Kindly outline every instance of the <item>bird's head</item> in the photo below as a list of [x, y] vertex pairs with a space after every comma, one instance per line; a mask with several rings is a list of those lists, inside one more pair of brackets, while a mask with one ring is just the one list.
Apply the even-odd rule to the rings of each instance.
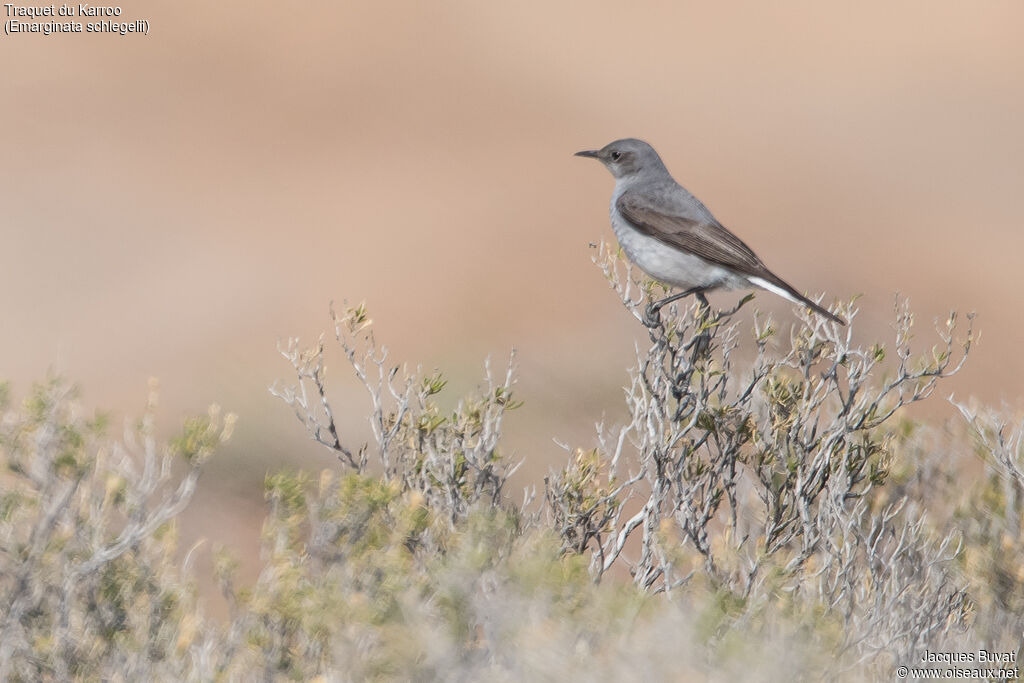
[[602, 162], [616, 179], [631, 177], [643, 170], [650, 169], [665, 170], [664, 165], [656, 151], [647, 143], [638, 139], [628, 138], [611, 142], [599, 150], [588, 150], [577, 152], [576, 156], [595, 158]]

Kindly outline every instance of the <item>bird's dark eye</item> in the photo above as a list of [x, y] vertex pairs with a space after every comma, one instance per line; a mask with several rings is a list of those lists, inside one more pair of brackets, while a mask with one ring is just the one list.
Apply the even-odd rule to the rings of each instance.
[[621, 153], [617, 151], [613, 151], [610, 156], [613, 161], [617, 161], [621, 158]]

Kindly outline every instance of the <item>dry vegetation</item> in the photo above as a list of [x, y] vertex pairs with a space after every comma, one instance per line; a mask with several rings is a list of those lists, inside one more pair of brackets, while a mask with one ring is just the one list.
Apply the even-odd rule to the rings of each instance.
[[[294, 339], [281, 347], [296, 376], [272, 388], [320, 443], [338, 454], [338, 468], [318, 476], [284, 471], [267, 476], [263, 568], [253, 585], [238, 585], [229, 548], [218, 555], [214, 572], [231, 609], [226, 622], [205, 617], [189, 561], [178, 562], [173, 519], [187, 505], [205, 460], [230, 433], [233, 419], [214, 410], [159, 446], [149, 414], [114, 441], [102, 421], [83, 418], [69, 386], [56, 379], [40, 385], [18, 406], [1, 391], [0, 454], [4, 462], [0, 508], [0, 678], [7, 680], [367, 680], [894, 680], [897, 665], [919, 666], [924, 652], [1017, 652], [1024, 623], [1024, 555], [1021, 542], [1022, 426], [990, 411], [955, 403], [956, 421], [935, 427], [902, 419], [900, 407], [934, 397], [943, 379], [961, 369], [973, 334], [951, 314], [926, 345], [913, 336], [913, 318], [906, 304], [897, 306], [893, 340], [866, 347], [855, 344], [852, 328], [839, 328], [806, 313], [784, 335], [758, 314], [749, 333], [736, 312], [669, 308], [630, 363], [622, 424], [600, 425], [594, 443], [568, 452], [565, 467], [536, 485], [544, 494], [519, 496], [507, 484], [517, 465], [501, 452], [502, 421], [517, 405], [513, 362], [496, 374], [488, 364], [480, 390], [445, 413], [435, 403], [446, 381], [391, 360], [362, 306], [333, 315], [335, 342], [305, 349]], [[333, 417], [354, 407], [332, 404], [324, 370], [333, 347], [368, 392], [372, 443], [350, 444]], [[655, 285], [635, 282], [618, 255], [602, 252], [599, 263], [625, 307], [639, 319]], [[840, 312], [855, 322], [852, 303]]]

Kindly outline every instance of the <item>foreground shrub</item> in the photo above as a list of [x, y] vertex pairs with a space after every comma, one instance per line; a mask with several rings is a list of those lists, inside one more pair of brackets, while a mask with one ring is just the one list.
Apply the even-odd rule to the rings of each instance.
[[[913, 353], [912, 316], [904, 303], [897, 308], [894, 341], [858, 346], [853, 332], [802, 316], [786, 336], [758, 314], [748, 335], [736, 310], [666, 309], [628, 374], [622, 422], [599, 426], [596, 443], [570, 451], [565, 466], [544, 479], [543, 497], [516, 496], [507, 483], [517, 466], [500, 448], [504, 418], [518, 405], [513, 366], [494, 376], [488, 364], [480, 390], [442, 410], [443, 378], [391, 361], [362, 306], [332, 315], [339, 357], [367, 392], [372, 440], [360, 445], [338, 429], [340, 411], [325, 377], [332, 349], [323, 340], [308, 350], [293, 339], [280, 348], [296, 378], [271, 390], [293, 409], [311, 437], [339, 456], [336, 472], [275, 472], [266, 478], [267, 515], [259, 576], [250, 586], [239, 583], [230, 549], [217, 552], [213, 572], [230, 609], [226, 621], [205, 618], [188, 558], [179, 564], [173, 520], [188, 502], [207, 457], [229, 435], [233, 419], [214, 410], [159, 447], [151, 411], [118, 442], [106, 437], [103, 421], [82, 419], [72, 390], [54, 379], [15, 408], [1, 391], [0, 452], [5, 472], [0, 493], [0, 589], [3, 593], [0, 675], [9, 680], [506, 680], [892, 680], [896, 665], [918, 666], [924, 652], [1015, 651], [1021, 630], [1022, 428], [993, 413], [958, 404], [964, 422], [936, 428], [901, 419], [900, 407], [930, 397], [938, 383], [960, 369], [972, 343], [970, 326], [957, 343], [955, 315], [938, 328], [937, 346]], [[603, 253], [599, 261], [625, 307], [639, 319], [653, 284], [633, 281], [617, 254]]]
[[157, 671], [169, 676], [181, 672], [187, 643], [195, 627], [194, 592], [175, 569], [173, 519], [184, 509], [192, 495], [203, 464], [217, 444], [229, 437], [234, 419], [212, 408], [208, 417], [189, 420], [180, 435], [162, 447], [154, 436], [155, 385], [143, 420], [126, 429], [124, 441], [114, 442], [104, 437], [105, 418], [81, 418], [73, 389], [58, 379], [36, 386], [19, 411], [8, 411], [6, 391], [0, 392], [0, 455], [4, 468], [0, 510], [0, 600], [5, 608], [0, 618], [0, 680], [104, 678], [113, 673], [130, 680], [141, 680]]
[[[597, 448], [587, 456], [575, 455], [565, 470], [549, 478], [546, 501], [566, 550], [589, 553], [591, 570], [597, 577], [625, 559], [635, 583], [646, 589], [669, 592], [687, 584], [698, 572], [742, 601], [763, 599], [766, 588], [799, 596], [842, 620], [842, 649], [855, 649], [863, 660], [884, 652], [888, 662], [909, 660], [964, 623], [968, 610], [967, 595], [951, 564], [961, 548], [955, 530], [936, 535], [917, 509], [909, 509], [907, 496], [892, 496], [883, 486], [895, 456], [893, 446], [903, 427], [892, 422], [901, 407], [929, 397], [938, 382], [960, 371], [972, 344], [970, 325], [958, 349], [955, 313], [938, 328], [938, 344], [916, 357], [911, 353], [913, 318], [906, 304], [897, 306], [892, 347], [855, 345], [853, 326], [841, 328], [805, 310], [785, 341], [780, 339], [772, 322], [756, 315], [750, 337], [741, 336], [735, 313], [751, 299], [747, 296], [734, 310], [714, 313], [696, 303], [680, 312], [671, 311], [650, 333], [650, 347], [639, 353], [626, 390], [628, 421], [613, 429], [600, 428]], [[626, 308], [640, 321], [651, 283], [635, 283], [619, 255], [603, 250], [597, 260]], [[736, 356], [740, 347], [753, 350], [753, 358], [738, 366]], [[634, 497], [640, 509], [627, 516], [624, 502]], [[841, 312], [853, 323], [858, 312], [850, 304]], [[630, 542], [639, 547], [627, 558]]]

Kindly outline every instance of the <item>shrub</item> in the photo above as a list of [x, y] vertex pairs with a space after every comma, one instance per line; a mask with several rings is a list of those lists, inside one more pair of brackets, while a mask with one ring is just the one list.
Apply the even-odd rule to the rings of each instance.
[[81, 418], [73, 387], [54, 377], [34, 388], [19, 410], [10, 410], [6, 398], [0, 405], [0, 453], [5, 471], [0, 502], [0, 592], [5, 609], [0, 617], [0, 679], [26, 681], [107, 678], [112, 672], [123, 679], [140, 680], [156, 675], [168, 679], [185, 670], [183, 658], [195, 628], [195, 591], [174, 563], [175, 537], [173, 521], [190, 500], [203, 465], [216, 445], [230, 436], [234, 418], [213, 407], [208, 416], [187, 421], [182, 434], [165, 447], [158, 446], [154, 433], [155, 382], [144, 419], [126, 429], [124, 441], [113, 442], [104, 437], [106, 418]]
[[[359, 445], [340, 432], [326, 372], [330, 350], [322, 339], [310, 350], [291, 339], [280, 347], [296, 378], [272, 388], [316, 440], [339, 456], [338, 468], [318, 475], [282, 471], [267, 475], [262, 567], [253, 585], [240, 585], [229, 549], [216, 552], [214, 574], [230, 609], [226, 620], [206, 619], [188, 558], [178, 565], [174, 517], [187, 505], [205, 462], [235, 421], [213, 409], [208, 416], [187, 421], [180, 435], [159, 446], [153, 428], [154, 393], [145, 417], [118, 442], [107, 437], [104, 419], [82, 419], [73, 390], [58, 379], [41, 384], [16, 408], [0, 389], [0, 454], [5, 470], [0, 498], [0, 588], [6, 608], [0, 618], [0, 674], [4, 679], [203, 680], [437, 680], [628, 679], [717, 680], [891, 680], [895, 665], [916, 666], [925, 652], [1015, 650], [1019, 642], [1024, 583], [1020, 568], [1022, 429], [995, 413], [957, 404], [964, 422], [939, 428], [900, 418], [901, 407], [928, 398], [940, 382], [960, 369], [971, 347], [971, 326], [958, 344], [956, 315], [938, 326], [936, 346], [914, 354], [913, 319], [905, 302], [896, 306], [895, 338], [888, 344], [855, 345], [853, 333], [803, 313], [785, 336], [758, 313], [748, 335], [738, 314], [750, 297], [728, 312], [680, 306], [668, 309], [637, 353], [625, 387], [625, 418], [620, 425], [599, 425], [595, 444], [571, 450], [564, 467], [544, 478], [544, 497], [514, 496], [507, 482], [517, 466], [500, 449], [504, 419], [517, 405], [513, 361], [497, 375], [487, 363], [481, 389], [443, 411], [444, 377], [395, 363], [377, 342], [365, 307], [331, 313], [339, 352], [368, 396], [371, 442]], [[604, 250], [597, 259], [617, 296], [639, 321], [657, 286], [634, 280], [618, 254]], [[857, 310], [849, 303], [840, 311], [854, 323]], [[966, 484], [970, 469], [985, 471]]]

